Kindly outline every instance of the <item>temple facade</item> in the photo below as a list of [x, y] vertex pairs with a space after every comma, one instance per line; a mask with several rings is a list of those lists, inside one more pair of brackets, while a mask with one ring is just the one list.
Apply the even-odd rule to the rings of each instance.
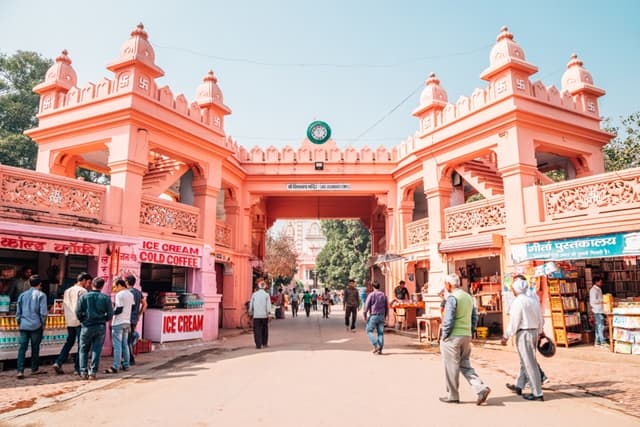
[[[359, 219], [371, 231], [372, 255], [397, 254], [400, 259], [373, 267], [389, 294], [400, 279], [406, 281], [411, 293], [438, 293], [444, 275], [455, 272], [471, 283], [495, 284], [500, 291], [514, 273], [528, 272], [557, 255], [534, 256], [531, 248], [565, 242], [567, 251], [607, 245], [598, 241], [615, 236], [625, 240], [624, 257], [640, 255], [640, 210], [640, 168], [605, 174], [602, 148], [614, 137], [602, 129], [598, 100], [604, 94], [576, 54], [571, 55], [559, 88], [531, 78], [539, 69], [526, 59], [525, 52], [506, 27], [501, 30], [480, 77], [487, 83], [455, 101], [448, 100], [445, 76], [429, 75], [414, 113], [417, 131], [392, 149], [340, 147], [337, 140], [315, 145], [305, 138], [298, 147], [245, 148], [225, 133], [224, 120], [231, 113], [213, 71], [205, 71], [192, 101], [155, 81], [164, 74], [143, 26], [139, 24], [124, 43], [117, 58], [107, 66], [112, 76], [97, 82], [79, 83], [68, 52], [63, 51], [34, 91], [40, 95], [38, 127], [26, 132], [39, 146], [36, 172], [0, 165], [0, 229], [2, 262], [47, 269], [56, 264], [62, 273], [61, 284], [82, 268], [109, 281], [119, 274], [133, 273], [156, 307], [170, 306], [175, 296], [196, 294], [201, 302], [202, 324], [192, 319], [181, 319], [183, 332], [199, 332], [204, 339], [216, 339], [219, 327], [236, 327], [252, 290], [253, 271], [259, 269], [264, 255], [266, 232], [278, 218], [319, 219]], [[78, 179], [80, 170], [96, 171], [109, 179], [105, 185]], [[546, 175], [552, 170], [565, 177], [556, 183]], [[152, 326], [170, 335], [165, 323]]]

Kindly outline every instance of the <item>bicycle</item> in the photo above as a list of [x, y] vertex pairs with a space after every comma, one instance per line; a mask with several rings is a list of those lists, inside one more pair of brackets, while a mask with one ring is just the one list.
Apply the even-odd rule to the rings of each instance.
[[244, 304], [245, 306], [245, 312], [241, 315], [239, 323], [239, 328], [240, 328], [245, 332], [249, 332], [253, 330], [253, 319], [251, 315], [249, 314], [248, 310], [249, 306], [249, 302], [248, 301]]

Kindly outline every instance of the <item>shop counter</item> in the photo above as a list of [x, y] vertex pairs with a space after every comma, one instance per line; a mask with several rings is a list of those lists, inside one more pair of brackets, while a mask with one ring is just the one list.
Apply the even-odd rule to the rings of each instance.
[[200, 309], [175, 309], [171, 310], [149, 309], [145, 312], [144, 327], [144, 337], [152, 341], [161, 343], [166, 342], [203, 338], [204, 322], [204, 310]]

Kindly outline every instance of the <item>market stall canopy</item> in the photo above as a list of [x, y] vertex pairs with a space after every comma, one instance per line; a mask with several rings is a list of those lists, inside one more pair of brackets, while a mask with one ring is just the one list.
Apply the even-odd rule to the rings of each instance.
[[367, 267], [369, 268], [375, 265], [379, 265], [391, 262], [406, 260], [405, 257], [397, 254], [389, 253], [384, 254], [369, 256], [367, 263]]
[[97, 232], [85, 230], [35, 225], [20, 224], [0, 221], [0, 233], [8, 233], [23, 236], [40, 237], [62, 239], [71, 239], [80, 242], [99, 244], [102, 243], [113, 243], [123, 245], [137, 245], [141, 239], [115, 234]]

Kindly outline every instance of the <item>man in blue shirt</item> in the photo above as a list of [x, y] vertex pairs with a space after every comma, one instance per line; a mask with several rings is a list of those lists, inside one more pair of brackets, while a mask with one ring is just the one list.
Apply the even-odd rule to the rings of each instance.
[[47, 373], [39, 370], [39, 353], [44, 327], [48, 313], [47, 308], [47, 297], [41, 290], [41, 278], [37, 275], [33, 275], [29, 277], [30, 289], [20, 294], [17, 301], [16, 319], [19, 326], [19, 346], [17, 364], [17, 379], [24, 379], [24, 364], [26, 352], [29, 342], [31, 343], [31, 374], [34, 375]]
[[[388, 304], [386, 295], [380, 291], [380, 284], [377, 282], [373, 282], [373, 291], [367, 297], [365, 302], [363, 314], [366, 325], [366, 332], [373, 347], [373, 354], [382, 354], [382, 350], [384, 345], [384, 324], [388, 314]], [[377, 337], [373, 333], [374, 329], [376, 329]]]

